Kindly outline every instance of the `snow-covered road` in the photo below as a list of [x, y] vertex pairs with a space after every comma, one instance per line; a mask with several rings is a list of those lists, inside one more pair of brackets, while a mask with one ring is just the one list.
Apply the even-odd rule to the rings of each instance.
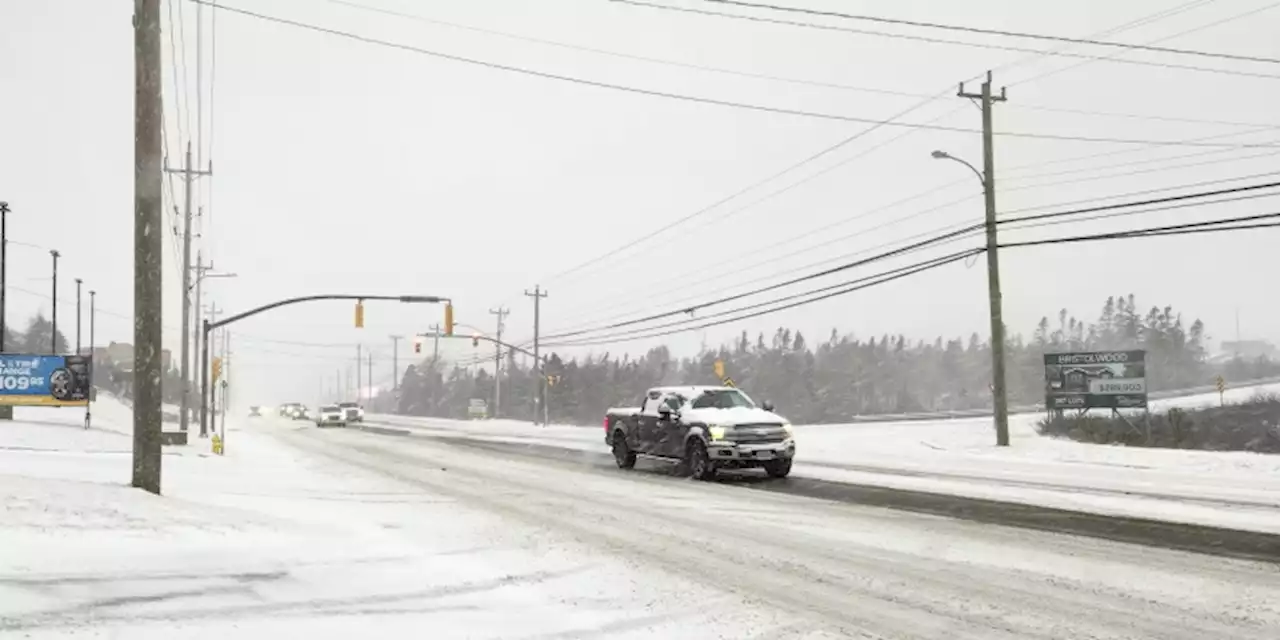
[[1280, 629], [1280, 571], [1276, 565], [1198, 555], [753, 490], [739, 483], [701, 483], [674, 477], [655, 464], [630, 473], [592, 462], [515, 455], [432, 439], [386, 436], [265, 418], [231, 429], [226, 458], [207, 455], [207, 442], [166, 450], [164, 498], [127, 488], [130, 439], [110, 426], [85, 432], [49, 413], [42, 422], [20, 420], [0, 427], [0, 636], [97, 638], [353, 637], [422, 638], [842, 638], [1019, 640], [1031, 638], [1274, 639]]
[[[793, 473], [796, 477], [1037, 505], [1107, 515], [1128, 516], [1280, 534], [1280, 456], [1261, 454], [1150, 449], [1095, 445], [1043, 437], [1035, 433], [1036, 414], [1011, 416], [1012, 447], [995, 448], [990, 418], [969, 418], [952, 420], [797, 426], [798, 456]], [[378, 415], [369, 417], [369, 425], [411, 430], [421, 435], [454, 436], [485, 441], [543, 445], [575, 450], [607, 452], [601, 429], [569, 426], [536, 427], [515, 420], [465, 421]], [[1154, 401], [1154, 410], [1217, 404], [1217, 393]], [[1257, 393], [1280, 392], [1280, 385], [1228, 390], [1226, 401], [1242, 401]]]

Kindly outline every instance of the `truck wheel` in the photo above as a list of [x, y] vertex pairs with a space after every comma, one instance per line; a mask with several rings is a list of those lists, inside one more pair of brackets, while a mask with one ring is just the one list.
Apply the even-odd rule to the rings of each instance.
[[612, 439], [612, 450], [618, 467], [624, 469], [629, 469], [635, 466], [637, 458], [637, 454], [633, 451], [631, 451], [626, 441], [625, 434], [620, 430], [614, 432]]
[[692, 440], [688, 446], [686, 454], [687, 466], [692, 478], [703, 481], [712, 480], [715, 476], [716, 470], [709, 457], [705, 444], [699, 440]]
[[784, 460], [773, 460], [764, 463], [764, 469], [769, 476], [775, 478], [784, 478], [788, 476], [792, 467], [792, 459], [786, 459]]

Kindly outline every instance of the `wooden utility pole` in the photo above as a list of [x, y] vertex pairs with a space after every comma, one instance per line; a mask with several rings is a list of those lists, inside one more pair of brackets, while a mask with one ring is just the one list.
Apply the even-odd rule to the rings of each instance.
[[161, 487], [162, 271], [164, 222], [162, 212], [162, 118], [160, 0], [134, 0], [135, 69], [134, 264], [134, 376], [132, 485], [159, 495]]
[[536, 286], [533, 292], [525, 291], [525, 295], [533, 298], [534, 304], [534, 365], [536, 376], [536, 382], [534, 394], [535, 399], [533, 420], [535, 424], [539, 423], [539, 412], [543, 414], [542, 423], [545, 427], [547, 421], [548, 413], [546, 406], [546, 385], [545, 372], [540, 355], [540, 301], [548, 296], [547, 292], [541, 290], [540, 286]]
[[495, 380], [494, 389], [494, 405], [492, 415], [493, 418], [499, 418], [501, 413], [501, 389], [502, 353], [501, 342], [504, 330], [504, 319], [511, 312], [507, 309], [500, 307], [489, 312], [497, 317], [497, 323], [495, 349], [495, 367], [494, 376]]
[[979, 94], [966, 93], [962, 83], [958, 96], [981, 101], [983, 132], [983, 169], [982, 173], [985, 201], [986, 252], [988, 264], [988, 288], [990, 312], [992, 365], [993, 380], [992, 385], [995, 425], [998, 446], [1009, 446], [1004, 325], [1002, 315], [1002, 298], [999, 269], [993, 138], [993, 103], [1006, 101], [1006, 94], [1003, 88], [998, 96], [992, 94], [992, 75], [989, 71]]

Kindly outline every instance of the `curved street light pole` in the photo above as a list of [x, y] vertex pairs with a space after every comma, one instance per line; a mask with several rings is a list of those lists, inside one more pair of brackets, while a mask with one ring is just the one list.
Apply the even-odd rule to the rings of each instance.
[[[1004, 325], [1002, 315], [1002, 295], [999, 274], [998, 245], [994, 184], [992, 177], [993, 163], [991, 143], [988, 135], [985, 147], [984, 162], [987, 172], [981, 171], [967, 161], [940, 150], [933, 151], [931, 155], [934, 159], [952, 160], [970, 169], [977, 177], [983, 188], [985, 205], [985, 225], [991, 330], [993, 414], [998, 446], [1009, 446], [1006, 374], [1004, 347]], [[984, 113], [984, 124], [989, 125], [989, 107]], [[989, 85], [984, 85], [984, 92], [989, 92]]]

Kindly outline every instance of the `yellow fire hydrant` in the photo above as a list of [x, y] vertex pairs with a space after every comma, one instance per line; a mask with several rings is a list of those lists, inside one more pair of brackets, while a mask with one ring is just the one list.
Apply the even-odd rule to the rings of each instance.
[[223, 455], [223, 442], [220, 436], [216, 434], [212, 435], [212, 452], [217, 455]]

